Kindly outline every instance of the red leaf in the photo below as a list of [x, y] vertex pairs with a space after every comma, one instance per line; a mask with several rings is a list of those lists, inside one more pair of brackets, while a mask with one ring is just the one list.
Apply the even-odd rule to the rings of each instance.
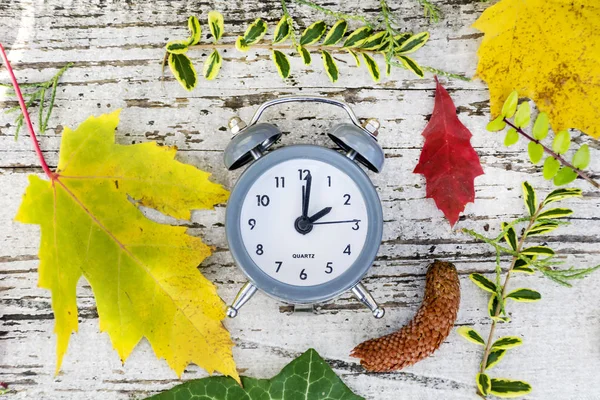
[[426, 179], [426, 197], [434, 199], [437, 206], [444, 214], [452, 226], [457, 222], [459, 215], [464, 209], [466, 204], [474, 201], [474, 178], [484, 173], [482, 169], [478, 155], [470, 144], [471, 133], [458, 119], [455, 106], [447, 91], [442, 87], [436, 76], [437, 88], [436, 86], [435, 104], [432, 116], [422, 135], [426, 138], [418, 164], [413, 172], [424, 175]]

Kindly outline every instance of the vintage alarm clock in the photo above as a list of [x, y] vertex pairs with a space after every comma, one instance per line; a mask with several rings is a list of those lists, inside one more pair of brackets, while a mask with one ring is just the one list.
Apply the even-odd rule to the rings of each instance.
[[[231, 193], [226, 210], [226, 235], [232, 257], [248, 279], [226, 312], [229, 317], [235, 317], [242, 306], [259, 290], [286, 303], [303, 306], [329, 301], [349, 289], [378, 318], [383, 317], [384, 311], [360, 282], [374, 260], [381, 243], [383, 222], [381, 202], [373, 184], [358, 163], [375, 172], [380, 172], [384, 162], [384, 154], [375, 137], [379, 124], [376, 120], [369, 120], [362, 126], [349, 106], [342, 102], [326, 98], [303, 96], [280, 98], [261, 104], [248, 126], [237, 117], [231, 119], [229, 125], [234, 136], [224, 152], [224, 161], [227, 168], [233, 170], [252, 163], [242, 174]], [[328, 135], [342, 152], [315, 145], [292, 145], [265, 153], [282, 135], [275, 125], [257, 122], [268, 107], [289, 102], [306, 102], [323, 103], [339, 107], [346, 111], [352, 122], [336, 124]]]

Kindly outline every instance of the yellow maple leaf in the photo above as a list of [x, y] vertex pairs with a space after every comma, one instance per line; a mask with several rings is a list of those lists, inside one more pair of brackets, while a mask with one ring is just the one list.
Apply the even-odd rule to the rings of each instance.
[[477, 75], [488, 83], [490, 91], [492, 117], [499, 115], [504, 101], [514, 88], [521, 96], [531, 98], [541, 111], [548, 113], [554, 131], [576, 128], [596, 138], [600, 137], [600, 106], [596, 103], [600, 97], [600, 4], [589, 0], [503, 0], [486, 10], [472, 26], [485, 33], [478, 53], [479, 59]]
[[114, 132], [119, 120], [119, 111], [98, 117], [90, 117], [75, 130], [64, 129], [56, 175], [50, 182], [32, 174], [15, 220], [41, 226], [39, 286], [51, 290], [57, 338], [57, 373], [60, 368], [71, 334], [78, 329], [76, 286], [82, 274], [91, 286], [96, 300], [101, 331], [107, 332], [122, 361], [126, 360], [137, 343], [144, 337], [148, 339], [157, 357], [165, 359], [179, 376], [191, 361], [211, 372], [218, 371], [239, 380], [232, 354], [232, 340], [221, 322], [225, 317], [225, 306], [212, 283], [200, 274], [197, 267], [210, 253], [210, 249], [198, 238], [187, 235], [185, 227], [159, 224], [145, 217], [134, 203], [151, 207], [173, 217], [188, 219], [192, 209], [209, 208], [227, 199], [228, 192], [220, 186], [209, 181], [209, 174], [175, 160], [176, 148], [159, 146], [153, 142], [131, 145], [114, 144]]

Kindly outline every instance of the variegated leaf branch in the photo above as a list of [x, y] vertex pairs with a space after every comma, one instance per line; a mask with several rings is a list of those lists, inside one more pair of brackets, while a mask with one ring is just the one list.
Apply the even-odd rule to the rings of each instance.
[[[26, 101], [26, 107], [31, 110], [35, 104], [39, 104], [38, 117], [38, 129], [41, 134], [45, 133], [51, 115], [54, 108], [58, 84], [61, 77], [73, 64], [69, 63], [63, 67], [49, 80], [45, 82], [33, 83], [21, 83], [20, 86], [24, 90], [22, 94]], [[17, 105], [5, 111], [6, 114], [17, 112], [19, 113], [14, 122], [16, 126], [15, 139], [17, 139], [24, 122], [23, 114], [19, 112], [21, 107]], [[6, 84], [0, 83], [0, 87], [8, 88], [8, 96], [17, 97], [11, 84]]]
[[268, 42], [263, 41], [269, 27], [260, 17], [250, 24], [243, 35], [238, 36], [235, 43], [219, 43], [224, 31], [224, 24], [222, 15], [214, 10], [209, 13], [209, 25], [212, 35], [213, 43], [199, 44], [201, 29], [198, 19], [194, 16], [189, 17], [188, 24], [190, 35], [189, 39], [167, 42], [163, 65], [168, 62], [170, 69], [175, 77], [185, 89], [192, 90], [196, 85], [198, 80], [196, 70], [191, 60], [186, 53], [191, 49], [212, 51], [204, 63], [203, 74], [205, 79], [215, 79], [223, 61], [218, 49], [231, 49], [235, 47], [239, 52], [246, 52], [251, 49], [268, 50], [280, 76], [285, 79], [290, 75], [291, 69], [288, 53], [294, 51], [302, 57], [304, 64], [311, 65], [313, 53], [320, 53], [325, 72], [333, 83], [339, 79], [339, 70], [333, 54], [345, 53], [353, 56], [358, 68], [361, 63], [361, 58], [374, 81], [380, 81], [381, 72], [375, 56], [383, 53], [386, 65], [386, 75], [390, 74], [392, 66], [408, 69], [422, 78], [425, 70], [451, 77], [462, 79], [467, 78], [428, 67], [422, 67], [410, 56], [427, 43], [429, 36], [428, 31], [415, 34], [397, 32], [391, 23], [386, 23], [387, 29], [375, 32], [370, 25], [364, 25], [348, 33], [348, 22], [344, 19], [339, 19], [330, 27], [323, 21], [317, 21], [307, 27], [297, 40], [292, 20], [284, 7], [284, 15], [275, 27], [272, 40]]
[[487, 125], [487, 130], [493, 132], [501, 131], [508, 127], [504, 142], [507, 147], [516, 144], [521, 136], [529, 140], [528, 149], [529, 158], [533, 164], [538, 164], [542, 159], [545, 152], [548, 156], [543, 165], [543, 177], [548, 180], [552, 179], [556, 186], [565, 185], [575, 180], [578, 176], [592, 184], [595, 188], [600, 189], [600, 184], [584, 171], [590, 163], [590, 150], [588, 144], [583, 144], [574, 154], [571, 162], [567, 161], [564, 155], [569, 149], [572, 143], [569, 132], [565, 130], [557, 132], [554, 136], [551, 146], [545, 145], [542, 141], [548, 137], [549, 131], [549, 118], [545, 112], [540, 112], [535, 120], [531, 135], [522, 129], [529, 126], [531, 121], [531, 110], [528, 101], [518, 104], [518, 91], [513, 91], [508, 97], [504, 104], [500, 115]]
[[[543, 201], [538, 204], [535, 190], [528, 182], [522, 183], [524, 203], [528, 211], [527, 217], [517, 219], [509, 223], [502, 223], [502, 231], [496, 238], [488, 238], [466, 228], [462, 231], [494, 247], [496, 254], [496, 275], [493, 281], [481, 274], [474, 273], [469, 276], [474, 284], [489, 293], [488, 314], [492, 321], [487, 340], [473, 328], [465, 326], [458, 329], [458, 333], [471, 342], [483, 346], [484, 350], [479, 372], [475, 378], [479, 395], [485, 398], [489, 395], [501, 397], [518, 397], [531, 392], [531, 385], [521, 380], [513, 380], [501, 378], [490, 378], [487, 371], [499, 362], [511, 348], [521, 345], [523, 341], [520, 337], [508, 336], [495, 339], [494, 335], [497, 323], [509, 321], [506, 310], [506, 303], [508, 299], [518, 302], [533, 302], [541, 299], [541, 294], [533, 289], [520, 288], [509, 291], [508, 284], [513, 273], [533, 274], [537, 271], [554, 281], [565, 286], [571, 286], [570, 281], [583, 278], [600, 267], [556, 269], [562, 262], [556, 260], [554, 250], [544, 245], [525, 246], [526, 239], [547, 234], [568, 223], [560, 220], [574, 213], [571, 209], [559, 207], [547, 208], [550, 204], [569, 198], [582, 196], [581, 189], [569, 188], [557, 189], [547, 195]], [[511, 261], [503, 281], [500, 261], [502, 255], [511, 255]], [[520, 237], [516, 234], [519, 226], [525, 226]]]

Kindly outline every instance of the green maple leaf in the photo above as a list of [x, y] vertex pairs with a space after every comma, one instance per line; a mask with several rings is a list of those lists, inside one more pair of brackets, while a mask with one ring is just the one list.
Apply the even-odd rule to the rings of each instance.
[[257, 379], [241, 376], [242, 387], [240, 387], [234, 379], [223, 377], [214, 377], [192, 380], [149, 398], [146, 400], [307, 400], [364, 400], [364, 398], [354, 394], [333, 371], [314, 349], [310, 349], [284, 367], [279, 374], [270, 379]]
[[29, 175], [29, 184], [16, 218], [20, 222], [41, 225], [39, 286], [51, 290], [57, 338], [57, 373], [67, 348], [70, 336], [79, 327], [75, 287], [82, 276], [91, 284], [98, 310], [100, 330], [106, 332], [123, 362], [143, 337], [147, 338], [157, 356], [164, 358], [179, 376], [191, 361], [211, 372], [216, 371], [238, 378], [231, 350], [233, 344], [221, 321], [225, 318], [225, 305], [217, 294], [215, 286], [198, 271], [197, 266], [212, 252], [199, 238], [188, 235], [185, 227], [160, 224], [145, 217], [137, 205], [150, 207], [175, 218], [188, 219], [192, 209], [209, 208], [227, 199], [228, 191], [209, 181], [209, 174], [175, 160], [176, 149], [151, 142], [132, 145], [115, 144], [115, 130], [119, 120], [119, 111], [98, 117], [90, 117], [75, 130], [64, 129], [57, 172], [47, 174], [51, 180], [45, 180], [36, 175]]

